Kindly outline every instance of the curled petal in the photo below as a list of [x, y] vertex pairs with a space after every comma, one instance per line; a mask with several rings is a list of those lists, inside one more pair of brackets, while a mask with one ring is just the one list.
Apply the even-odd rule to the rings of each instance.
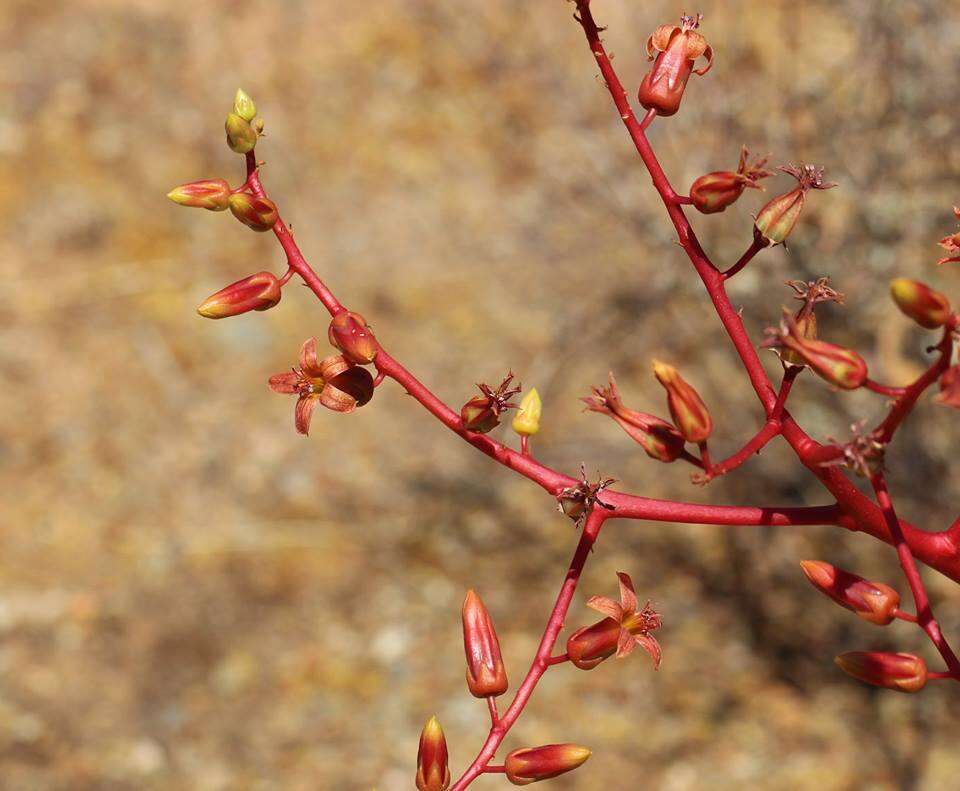
[[348, 369], [328, 380], [321, 393], [321, 403], [326, 407], [334, 411], [345, 413], [353, 412], [356, 407], [365, 405], [373, 395], [373, 378], [365, 368], [355, 367], [349, 367]]
[[653, 661], [655, 670], [658, 670], [662, 659], [662, 650], [658, 641], [651, 634], [640, 634], [636, 636], [636, 640], [640, 647], [648, 653]]
[[293, 394], [299, 391], [297, 385], [300, 377], [296, 371], [290, 371], [271, 376], [268, 382], [271, 389], [275, 392], [283, 394]]
[[324, 407], [336, 412], [345, 413], [349, 413], [355, 410], [357, 405], [357, 401], [353, 396], [331, 384], [327, 384], [323, 388], [320, 394], [320, 401]]
[[308, 435], [312, 416], [314, 410], [317, 402], [317, 396], [313, 394], [302, 396], [298, 399], [295, 410], [295, 424], [297, 432], [304, 435]]
[[648, 39], [647, 44], [647, 51], [649, 59], [652, 60], [656, 57], [654, 53], [658, 51], [665, 51], [668, 47], [673, 37], [681, 32], [680, 26], [667, 24], [665, 25], [660, 25]]
[[309, 338], [303, 344], [300, 353], [299, 361], [301, 370], [309, 377], [322, 378], [322, 373], [318, 365], [317, 346], [317, 342], [315, 338]]
[[620, 586], [620, 596], [622, 609], [631, 614], [637, 610], [638, 601], [632, 581], [629, 575], [624, 572], [617, 572]]
[[586, 602], [587, 606], [614, 620], [619, 622], [623, 617], [624, 613], [623, 608], [620, 604], [604, 596], [592, 596]]
[[628, 656], [634, 649], [637, 645], [638, 639], [626, 629], [621, 629], [618, 640], [616, 655], [617, 658], [622, 658]]
[[713, 51], [711, 46], [707, 45], [703, 52], [701, 54], [705, 57], [707, 62], [703, 67], [694, 70], [694, 73], [700, 76], [704, 75], [712, 68], [714, 56]]

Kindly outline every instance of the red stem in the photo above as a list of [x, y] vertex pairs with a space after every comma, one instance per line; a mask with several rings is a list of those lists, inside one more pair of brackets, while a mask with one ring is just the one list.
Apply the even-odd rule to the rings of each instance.
[[764, 240], [759, 235], [755, 235], [754, 240], [738, 261], [732, 266], [722, 273], [723, 280], [727, 280], [731, 278], [747, 266], [755, 255], [767, 246]]

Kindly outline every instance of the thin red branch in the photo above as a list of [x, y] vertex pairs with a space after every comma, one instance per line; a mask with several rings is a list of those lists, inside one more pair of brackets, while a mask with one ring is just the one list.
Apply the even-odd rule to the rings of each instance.
[[754, 240], [738, 261], [728, 269], [723, 272], [722, 276], [724, 280], [728, 280], [739, 272], [748, 265], [755, 255], [765, 248], [766, 244], [761, 237], [755, 235]]

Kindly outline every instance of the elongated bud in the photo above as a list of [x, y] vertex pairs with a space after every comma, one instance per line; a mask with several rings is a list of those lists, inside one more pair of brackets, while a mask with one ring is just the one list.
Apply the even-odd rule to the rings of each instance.
[[840, 389], [851, 390], [862, 386], [868, 375], [867, 364], [856, 351], [818, 340], [807, 338], [802, 335], [796, 320], [785, 310], [784, 319], [778, 329], [768, 328], [767, 333], [771, 336], [763, 345], [768, 348], [793, 351], [799, 359], [823, 379]]
[[554, 744], [538, 747], [517, 749], [507, 755], [505, 765], [507, 779], [515, 785], [525, 785], [555, 777], [575, 769], [584, 763], [591, 755], [591, 750], [575, 744]]
[[838, 568], [824, 561], [806, 560], [801, 562], [801, 567], [811, 584], [838, 604], [852, 611], [865, 620], [878, 625], [886, 625], [893, 621], [900, 602], [900, 596], [895, 590], [884, 584], [869, 581], [859, 576]]
[[697, 391], [682, 378], [676, 368], [656, 360], [652, 364], [655, 376], [667, 392], [668, 405], [673, 421], [685, 439], [691, 442], [701, 442], [706, 440], [712, 432], [713, 425], [711, 416]]
[[467, 665], [466, 672], [466, 681], [472, 695], [479, 698], [502, 695], [508, 689], [508, 681], [501, 654], [498, 638], [489, 614], [481, 599], [474, 591], [470, 590], [467, 594], [462, 609], [464, 645]]
[[271, 230], [279, 217], [277, 207], [270, 199], [256, 196], [245, 192], [231, 194], [229, 201], [229, 207], [233, 215], [240, 221], [255, 231], [262, 232]]
[[[682, 16], [680, 25], [660, 25], [648, 39], [646, 47], [649, 59], [656, 61], [641, 83], [638, 93], [639, 101], [645, 109], [656, 109], [660, 116], [669, 116], [675, 114], [679, 108], [686, 85], [691, 73], [703, 75], [712, 67], [713, 51], [701, 34], [697, 32], [702, 15]], [[694, 69], [695, 61], [702, 56], [706, 59], [705, 65], [698, 69]]]
[[256, 107], [251, 97], [242, 89], [238, 88], [234, 101], [234, 113], [242, 119], [248, 122], [252, 122], [256, 115]]
[[230, 189], [229, 184], [223, 179], [209, 179], [189, 183], [178, 186], [168, 193], [167, 197], [181, 206], [202, 208], [213, 211], [224, 211], [229, 207]]
[[844, 653], [836, 657], [835, 662], [846, 673], [866, 683], [903, 692], [917, 692], [925, 686], [928, 676], [926, 663], [921, 657], [907, 653], [869, 652], [854, 651]]
[[263, 271], [237, 281], [229, 285], [207, 298], [197, 309], [198, 313], [206, 318], [217, 319], [239, 315], [253, 310], [260, 311], [266, 310], [276, 305], [281, 299], [282, 292], [280, 282], [272, 273]]
[[702, 213], [709, 214], [723, 211], [741, 196], [745, 188], [763, 189], [758, 180], [771, 176], [774, 172], [763, 169], [768, 157], [758, 158], [748, 164], [747, 159], [749, 155], [747, 148], [743, 146], [737, 172], [721, 171], [709, 173], [696, 179], [691, 186], [689, 193], [695, 208]]
[[342, 311], [334, 316], [329, 326], [328, 333], [328, 338], [331, 344], [340, 350], [349, 361], [359, 365], [371, 363], [375, 358], [380, 348], [375, 336], [363, 317], [358, 313], [347, 311]]
[[542, 401], [535, 387], [528, 392], [520, 400], [519, 408], [512, 421], [512, 428], [519, 436], [534, 436], [539, 431], [542, 408]]
[[448, 763], [448, 754], [446, 742], [440, 723], [434, 715], [426, 724], [421, 734], [419, 745], [417, 765], [416, 784], [418, 791], [445, 791], [449, 786], [451, 779]]
[[951, 314], [949, 300], [942, 294], [932, 289], [918, 281], [905, 278], [898, 278], [891, 281], [890, 287], [892, 296], [899, 309], [906, 315], [911, 318], [924, 328], [933, 329], [943, 326], [950, 318]]
[[803, 208], [807, 192], [811, 189], [828, 189], [834, 187], [835, 183], [823, 182], [823, 169], [812, 165], [792, 166], [779, 168], [798, 180], [798, 186], [792, 190], [774, 198], [761, 209], [756, 218], [755, 225], [755, 235], [758, 240], [762, 240], [769, 246], [784, 243], [797, 223]]
[[235, 113], [229, 113], [226, 118], [225, 125], [227, 144], [235, 153], [246, 154], [254, 149], [258, 138], [257, 133], [247, 120]]
[[956, 408], [960, 408], [960, 363], [947, 369], [941, 376], [939, 382], [940, 393], [933, 399], [939, 404]]

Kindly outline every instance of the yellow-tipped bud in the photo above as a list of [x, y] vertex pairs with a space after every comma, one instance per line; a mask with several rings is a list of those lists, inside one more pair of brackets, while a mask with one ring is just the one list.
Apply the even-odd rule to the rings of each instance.
[[932, 289], [918, 281], [905, 278], [897, 278], [890, 282], [891, 295], [899, 309], [906, 315], [926, 329], [934, 329], [944, 325], [950, 318], [951, 314], [949, 300], [942, 294]]
[[709, 411], [695, 389], [687, 383], [673, 366], [654, 360], [653, 365], [654, 375], [667, 392], [668, 406], [674, 423], [687, 441], [700, 443], [707, 440], [712, 432], [713, 424]]
[[448, 754], [446, 742], [440, 723], [434, 715], [425, 725], [420, 738], [417, 765], [416, 784], [418, 791], [445, 791], [449, 786], [451, 779], [448, 763]]
[[234, 101], [234, 113], [247, 122], [252, 122], [256, 115], [256, 107], [251, 97], [242, 89], [238, 88]]
[[253, 150], [257, 142], [257, 133], [247, 120], [232, 112], [227, 115], [225, 126], [226, 137], [228, 146], [236, 153], [245, 154]]
[[542, 401], [536, 388], [533, 388], [522, 397], [517, 413], [512, 420], [512, 428], [519, 436], [534, 436], [539, 431], [542, 408]]

